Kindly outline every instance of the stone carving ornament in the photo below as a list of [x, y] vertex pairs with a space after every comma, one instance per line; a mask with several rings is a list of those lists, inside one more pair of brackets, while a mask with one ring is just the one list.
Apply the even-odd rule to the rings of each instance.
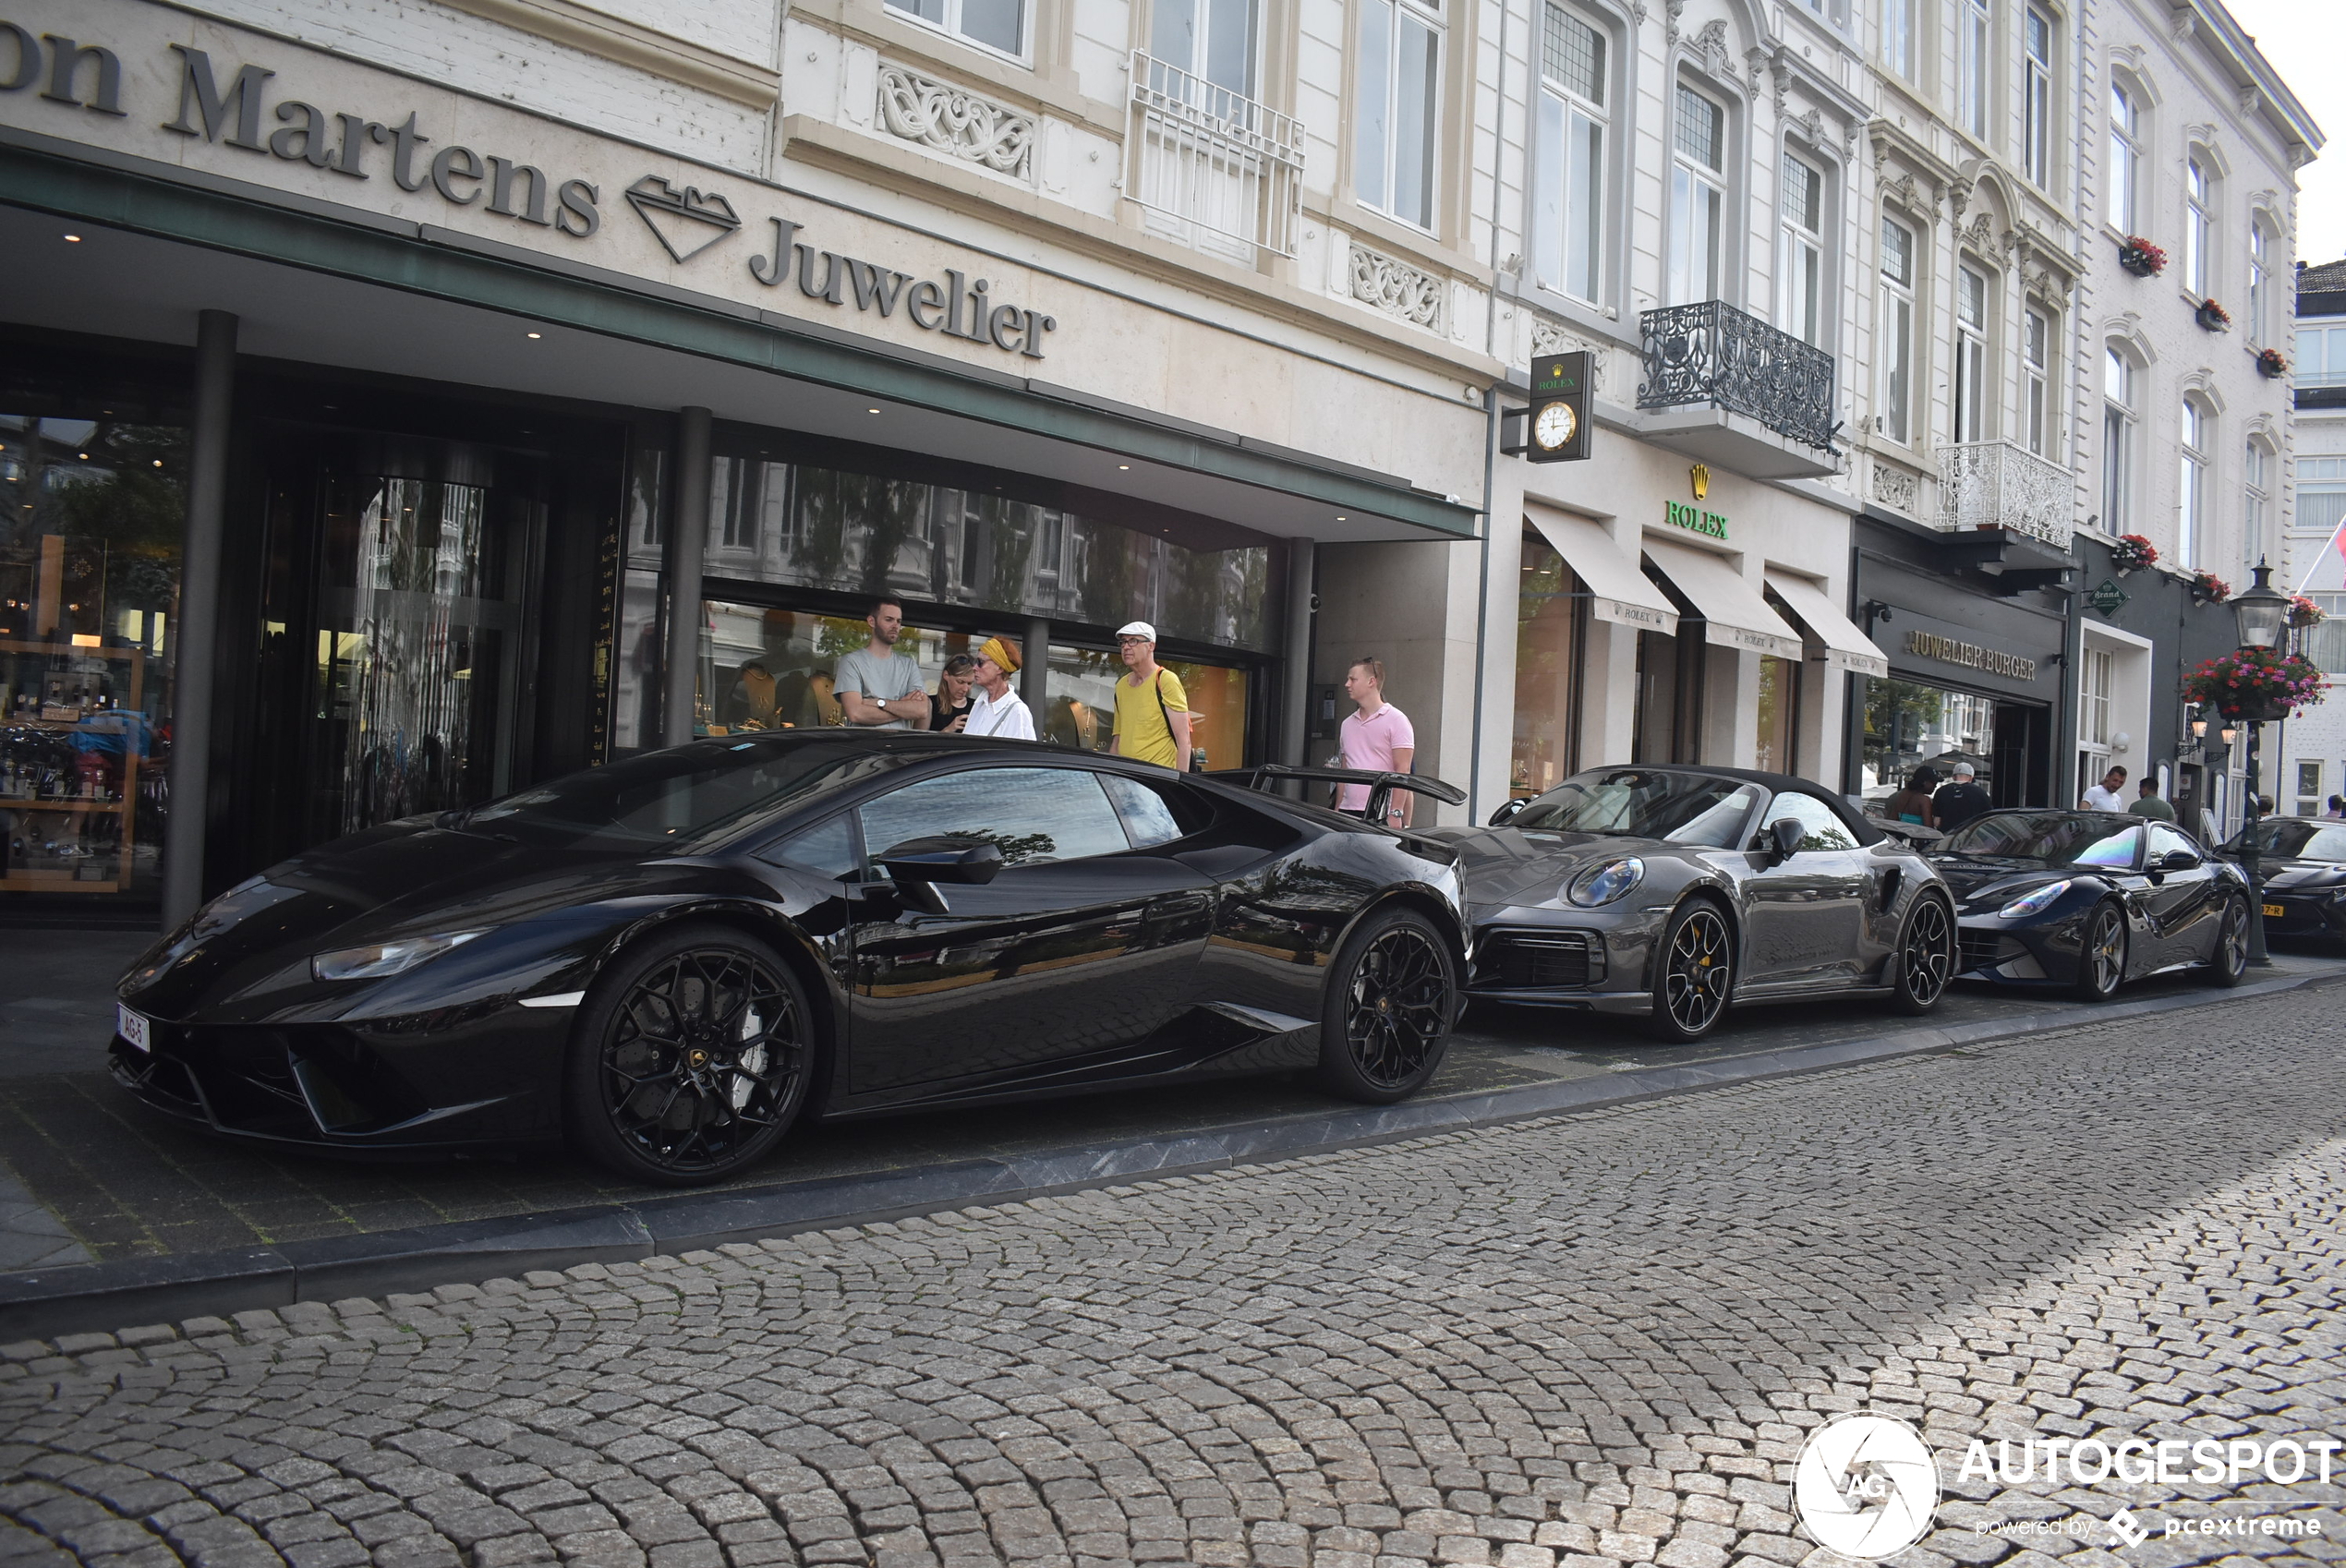
[[951, 157], [1022, 180], [1030, 178], [1036, 124], [1033, 117], [897, 65], [884, 63], [879, 69], [878, 104], [882, 121], [890, 133]]
[[1878, 462], [1873, 464], [1873, 493], [1876, 500], [1887, 505], [1910, 513], [1914, 511], [1917, 489], [1917, 476]]
[[1443, 304], [1447, 290], [1442, 279], [1402, 262], [1382, 256], [1355, 243], [1349, 248], [1350, 296], [1406, 322], [1438, 332], [1442, 330]]

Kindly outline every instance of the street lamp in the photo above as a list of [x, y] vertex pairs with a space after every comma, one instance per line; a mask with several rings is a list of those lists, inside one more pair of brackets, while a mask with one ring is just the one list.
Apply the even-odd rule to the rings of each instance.
[[[2260, 965], [2270, 963], [2263, 924], [2263, 887], [2256, 834], [2260, 816], [2259, 743], [2262, 718], [2254, 712], [2240, 717], [2247, 728], [2246, 773], [2247, 800], [2243, 815], [2241, 863], [2250, 887], [2249, 961]], [[2290, 598], [2269, 585], [2270, 567], [2261, 560], [2253, 572], [2252, 585], [2232, 599], [2239, 647], [2243, 651], [2276, 651], [2280, 649], [2292, 606]]]

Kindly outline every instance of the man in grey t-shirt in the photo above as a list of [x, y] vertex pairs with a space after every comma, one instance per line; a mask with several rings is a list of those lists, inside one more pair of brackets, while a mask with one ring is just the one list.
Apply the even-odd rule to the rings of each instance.
[[898, 730], [927, 725], [929, 703], [922, 689], [918, 662], [892, 651], [903, 629], [903, 606], [891, 598], [877, 600], [866, 619], [872, 633], [865, 646], [841, 657], [835, 671], [835, 691], [848, 726]]

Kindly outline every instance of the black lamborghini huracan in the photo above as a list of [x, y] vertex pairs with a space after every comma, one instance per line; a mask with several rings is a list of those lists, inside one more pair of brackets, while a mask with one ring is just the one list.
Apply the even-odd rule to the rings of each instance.
[[[585, 771], [476, 808], [393, 823], [313, 850], [226, 892], [140, 959], [120, 984], [115, 1072], [146, 1104], [232, 1137], [345, 1152], [499, 1148], [565, 1139], [622, 1174], [672, 1186], [721, 1179], [771, 1152], [795, 1121], [1305, 1067], [1336, 1093], [1382, 1104], [1419, 1091], [1440, 1065], [1457, 1007], [1463, 923], [1457, 854], [1449, 846], [1259, 791], [1279, 769], [1202, 778], [1088, 752], [937, 734], [822, 730], [711, 739]], [[1452, 787], [1414, 778], [1416, 791], [1459, 799]]]

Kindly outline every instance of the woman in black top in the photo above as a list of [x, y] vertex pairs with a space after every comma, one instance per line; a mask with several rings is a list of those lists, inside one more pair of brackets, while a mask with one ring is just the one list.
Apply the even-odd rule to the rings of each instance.
[[938, 691], [930, 696], [931, 718], [928, 727], [931, 730], [958, 732], [963, 726], [974, 700], [972, 694], [977, 660], [969, 655], [961, 654], [948, 658], [942, 668]]

